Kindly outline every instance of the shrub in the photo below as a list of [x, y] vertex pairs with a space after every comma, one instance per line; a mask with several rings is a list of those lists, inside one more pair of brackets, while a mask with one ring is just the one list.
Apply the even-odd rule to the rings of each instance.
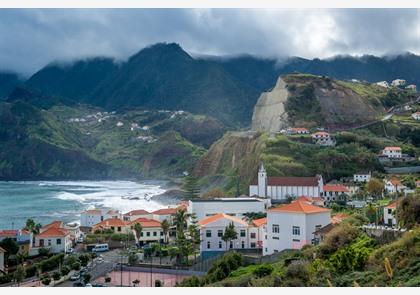
[[158, 279], [156, 280], [155, 281], [155, 287], [162, 287], [163, 285], [163, 283]]
[[319, 247], [321, 254], [326, 255], [333, 253], [338, 249], [343, 247], [348, 244], [356, 238], [359, 234], [359, 230], [355, 227], [351, 226], [351, 225], [346, 223], [342, 223], [331, 231], [331, 232], [326, 235], [326, 237]]
[[85, 284], [89, 283], [89, 282], [91, 279], [91, 275], [88, 273], [86, 273], [83, 278], [83, 280]]
[[50, 271], [58, 267], [60, 263], [61, 262], [62, 262], [64, 258], [64, 254], [62, 253], [50, 257], [50, 258], [44, 260], [39, 263], [39, 266], [42, 272], [49, 271]]
[[49, 249], [45, 248], [39, 248], [38, 252], [40, 256], [46, 256], [50, 253]]
[[[306, 283], [309, 279], [309, 264], [307, 261], [297, 260], [292, 262], [291, 262], [287, 268], [286, 272], [286, 276], [289, 280], [292, 279], [297, 279], [301, 282]], [[296, 285], [291, 285], [294, 286]]]
[[111, 277], [105, 277], [105, 281], [106, 283], [110, 283], [111, 281]]
[[61, 277], [61, 276], [60, 272], [57, 271], [53, 273], [52, 278], [56, 281], [58, 281]]
[[89, 254], [83, 254], [78, 257], [78, 258], [80, 262], [81, 266], [85, 267], [85, 265], [86, 267], [90, 258]]
[[76, 263], [72, 264], [72, 269], [76, 271], [80, 270], [81, 265], [79, 264], [81, 263], [75, 262]]
[[0, 284], [4, 284], [9, 283], [12, 281], [12, 276], [9, 274], [4, 274], [0, 276]]
[[67, 266], [63, 266], [61, 269], [61, 274], [62, 276], [66, 276], [70, 271], [70, 270]]
[[37, 265], [35, 264], [33, 265], [32, 265], [26, 268], [26, 278], [29, 278], [35, 276], [37, 273]]
[[51, 283], [51, 279], [48, 277], [44, 277], [46, 278], [43, 278], [41, 282], [42, 282], [42, 284], [47, 286]]
[[272, 265], [268, 264], [263, 264], [254, 269], [253, 274], [259, 278], [270, 275], [273, 271], [274, 269]]

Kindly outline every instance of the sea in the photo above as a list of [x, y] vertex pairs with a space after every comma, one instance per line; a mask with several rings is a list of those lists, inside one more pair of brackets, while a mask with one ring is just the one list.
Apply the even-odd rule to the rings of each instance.
[[[86, 209], [99, 208], [111, 208], [119, 210], [124, 213], [134, 209], [155, 210], [167, 207], [171, 204], [170, 200], [163, 203], [160, 199], [155, 197], [162, 194], [166, 191], [164, 181], [146, 181], [142, 182], [122, 181], [24, 181], [20, 182], [14, 181], [0, 181], [0, 229], [21, 229], [28, 218], [34, 219], [36, 223], [47, 224], [55, 220], [61, 220], [67, 223], [80, 222], [80, 213]], [[177, 203], [174, 198], [173, 204]]]

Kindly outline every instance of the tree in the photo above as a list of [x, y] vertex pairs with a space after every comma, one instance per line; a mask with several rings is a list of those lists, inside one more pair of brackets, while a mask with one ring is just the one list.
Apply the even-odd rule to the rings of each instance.
[[138, 258], [138, 257], [135, 253], [131, 252], [130, 254], [129, 252], [128, 259], [128, 263], [131, 265], [135, 264], [137, 262]]
[[6, 262], [9, 256], [10, 257], [12, 255], [17, 255], [15, 254], [19, 251], [19, 247], [16, 241], [15, 241], [11, 238], [6, 238], [0, 242], [0, 247], [6, 250], [5, 258]]
[[[134, 287], [138, 286], [140, 283], [141, 282], [137, 279], [136, 279], [132, 281]], [[110, 283], [110, 280], [109, 281]]]
[[134, 228], [135, 235], [138, 243], [140, 244], [141, 233], [143, 229], [141, 224], [139, 223], [135, 223]]
[[382, 181], [376, 178], [371, 178], [369, 182], [367, 184], [367, 190], [372, 196], [377, 197], [381, 197], [382, 193], [384, 189], [384, 185]]
[[39, 234], [40, 230], [42, 227], [42, 225], [40, 223], [36, 224], [34, 220], [30, 218], [28, 220], [27, 218], [26, 224], [24, 229], [29, 231], [33, 233], [34, 234]]
[[48, 277], [44, 277], [41, 282], [43, 282], [41, 283], [47, 286], [51, 283], [51, 279]]
[[16, 255], [18, 263], [23, 264], [23, 262], [28, 258], [28, 254], [27, 252], [23, 252], [19, 253], [19, 251]]
[[194, 251], [194, 257], [196, 257], [196, 252], [197, 248], [200, 244], [201, 241], [200, 236], [200, 231], [198, 226], [198, 222], [196, 214], [191, 214], [191, 223], [188, 228], [189, 235], [192, 246], [192, 250]]
[[184, 196], [188, 199], [195, 199], [198, 197], [200, 193], [200, 189], [198, 185], [198, 179], [195, 177], [191, 175], [191, 172], [189, 175], [185, 177], [183, 186], [183, 190]]
[[166, 219], [162, 221], [161, 226], [164, 237], [164, 243], [168, 243], [168, 233], [170, 228], [170, 224]]
[[184, 208], [180, 208], [176, 213], [174, 217], [174, 224], [176, 227], [177, 235], [180, 234], [180, 235], [184, 233], [184, 229], [185, 229], [187, 225], [187, 221], [190, 216]]
[[234, 226], [233, 222], [231, 222], [225, 229], [225, 230], [223, 234], [222, 239], [226, 244], [226, 251], [228, 248], [228, 242], [230, 242], [233, 240], [237, 239], [238, 234], [237, 233]]
[[86, 273], [83, 278], [83, 280], [85, 284], [89, 283], [89, 282], [91, 279], [91, 275], [88, 273]]
[[19, 286], [21, 282], [22, 282], [26, 275], [26, 272], [23, 266], [21, 265], [19, 265], [16, 269], [16, 270], [13, 275], [15, 280], [18, 284], [18, 286]]
[[54, 281], [56, 281], [60, 280], [61, 276], [61, 274], [57, 271], [53, 273], [52, 277]]
[[80, 255], [78, 259], [79, 259], [80, 263], [81, 266], [86, 267], [88, 263], [90, 258], [88, 254], [84, 254]]
[[409, 196], [401, 199], [397, 205], [396, 212], [396, 218], [399, 224], [403, 227], [410, 229], [419, 224], [420, 224], [420, 193], [416, 193], [415, 195]]

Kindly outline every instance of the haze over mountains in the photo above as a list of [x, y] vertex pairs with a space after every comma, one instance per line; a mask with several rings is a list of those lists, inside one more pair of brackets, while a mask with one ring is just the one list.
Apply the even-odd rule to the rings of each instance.
[[391, 57], [365, 56], [361, 57], [341, 56], [324, 60], [316, 59], [290, 58], [280, 64], [274, 59], [267, 59], [250, 56], [241, 56], [230, 58], [193, 58], [176, 43], [159, 43], [141, 50], [124, 62], [118, 63], [111, 58], [95, 58], [82, 60], [66, 65], [55, 63], [46, 66], [30, 77], [23, 85], [26, 90], [12, 90], [23, 82], [18, 77], [11, 74], [0, 74], [0, 97], [4, 98], [12, 93], [11, 100], [20, 99], [20, 93], [36, 92], [43, 95], [55, 97], [60, 103], [84, 103], [106, 108], [110, 110], [136, 106], [156, 109], [185, 110], [193, 113], [210, 115], [231, 126], [246, 126], [250, 124], [253, 108], [260, 93], [273, 87], [279, 75], [295, 72], [323, 75], [339, 79], [358, 79], [372, 82], [402, 78], [409, 83], [420, 85], [420, 76], [418, 72], [420, 65], [420, 57], [409, 53]]

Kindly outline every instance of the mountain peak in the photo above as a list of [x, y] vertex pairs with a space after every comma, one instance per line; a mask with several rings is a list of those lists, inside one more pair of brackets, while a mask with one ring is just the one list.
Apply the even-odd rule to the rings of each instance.
[[181, 58], [194, 59], [177, 43], [157, 43], [150, 46], [146, 47], [142, 49], [136, 54], [129, 58], [129, 61], [132, 61], [146, 57], [148, 58], [155, 57], [176, 57]]

